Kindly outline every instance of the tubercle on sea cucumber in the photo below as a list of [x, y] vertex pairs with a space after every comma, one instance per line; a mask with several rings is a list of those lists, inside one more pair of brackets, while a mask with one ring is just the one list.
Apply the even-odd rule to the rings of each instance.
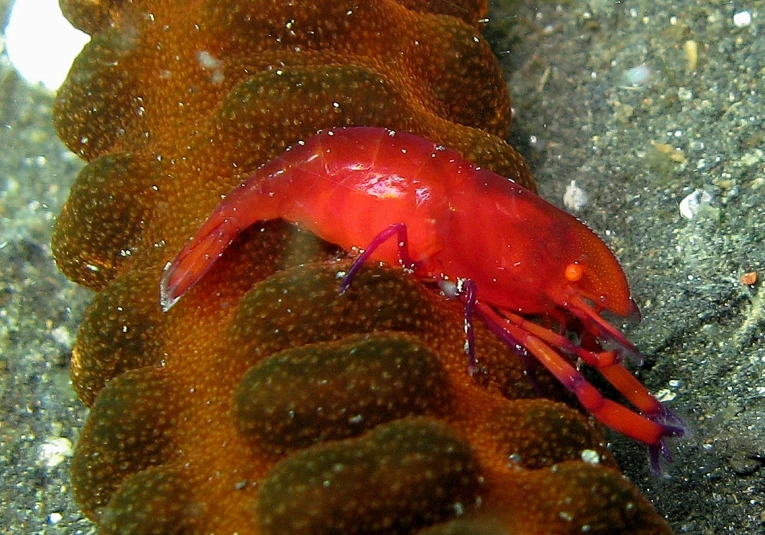
[[[393, 268], [376, 267], [362, 271], [342, 300], [337, 293], [337, 272], [348, 266], [342, 251], [277, 221], [247, 231], [220, 260], [220, 268], [169, 314], [162, 314], [156, 294], [163, 267], [225, 193], [256, 167], [320, 129], [344, 125], [372, 125], [409, 131], [458, 150], [472, 160], [529, 186], [533, 184], [526, 164], [502, 139], [509, 129], [509, 98], [496, 61], [475, 26], [486, 11], [485, 2], [321, 0], [295, 8], [282, 1], [246, 2], [71, 2], [62, 6], [73, 22], [93, 35], [56, 100], [56, 124], [68, 147], [88, 160], [57, 223], [53, 245], [57, 261], [68, 277], [99, 291], [78, 334], [72, 366], [75, 389], [92, 409], [73, 460], [73, 490], [85, 513], [99, 523], [99, 533], [393, 533], [512, 532], [669, 533], [669, 528], [631, 484], [619, 474], [597, 428], [578, 411], [558, 401], [567, 397], [542, 373], [536, 386], [551, 399], [541, 398], [524, 376], [524, 365], [485, 329], [477, 329], [486, 372], [477, 383], [465, 377], [461, 310]], [[599, 464], [583, 463], [582, 452], [595, 452]], [[449, 10], [445, 15], [426, 13], [432, 8]]]

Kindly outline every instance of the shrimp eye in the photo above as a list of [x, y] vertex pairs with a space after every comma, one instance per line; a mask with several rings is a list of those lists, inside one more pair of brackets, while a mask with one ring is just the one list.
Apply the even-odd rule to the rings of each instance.
[[577, 282], [583, 277], [585, 269], [581, 264], [573, 263], [566, 266], [564, 273], [565, 278], [570, 282]]

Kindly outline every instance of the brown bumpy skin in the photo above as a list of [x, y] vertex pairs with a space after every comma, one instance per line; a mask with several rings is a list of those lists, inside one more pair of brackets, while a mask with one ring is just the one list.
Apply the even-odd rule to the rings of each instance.
[[[62, 7], [74, 24], [92, 35], [56, 101], [56, 127], [69, 147], [88, 161], [58, 221], [53, 242], [57, 262], [70, 278], [99, 291], [80, 330], [71, 365], [76, 390], [92, 409], [73, 460], [73, 490], [85, 513], [99, 524], [100, 534], [367, 534], [669, 533], [667, 525], [617, 470], [596, 427], [576, 409], [556, 400], [569, 399], [539, 370], [536, 388], [525, 378], [521, 360], [479, 325], [476, 334], [482, 370], [474, 379], [466, 374], [461, 307], [392, 266], [363, 268], [347, 294], [338, 294], [338, 273], [350, 266], [343, 252], [279, 221], [254, 226], [235, 242], [209, 275], [166, 315], [159, 307], [159, 281], [164, 264], [174, 256], [226, 192], [261, 164], [320, 129], [340, 125], [383, 126], [413, 132], [461, 151], [469, 158], [533, 188], [528, 168], [503, 139], [509, 128], [509, 98], [497, 62], [476, 28], [486, 9], [485, 0], [237, 1], [63, 0]], [[599, 465], [581, 461], [585, 449], [600, 455]]]

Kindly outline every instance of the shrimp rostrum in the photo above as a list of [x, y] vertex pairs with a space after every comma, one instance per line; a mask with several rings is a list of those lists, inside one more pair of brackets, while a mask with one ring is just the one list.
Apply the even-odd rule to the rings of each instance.
[[[639, 315], [620, 264], [604, 242], [578, 220], [510, 180], [471, 164], [458, 153], [414, 135], [377, 128], [357, 127], [325, 131], [301, 143], [264, 166], [231, 192], [174, 260], [166, 266], [161, 282], [161, 304], [166, 312], [214, 265], [215, 261], [241, 232], [258, 221], [281, 219], [289, 221], [346, 250], [365, 250], [342, 281], [340, 290], [345, 291], [357, 269], [367, 260], [404, 264], [420, 280], [435, 280], [446, 295], [463, 300], [468, 328], [468, 373], [475, 373], [478, 361], [472, 338], [472, 320], [479, 319], [515, 351], [534, 358], [576, 396], [583, 407], [606, 426], [649, 445], [652, 469], [658, 472], [660, 455], [670, 456], [664, 439], [683, 435], [682, 423], [623, 366], [624, 356], [641, 357], [636, 348], [600, 315], [604, 310], [623, 317]], [[558, 332], [530, 321], [529, 316], [548, 316], [563, 327], [574, 317], [585, 333], [617, 349], [588, 349]], [[593, 367], [634, 406], [635, 411], [603, 396], [572, 363], [572, 358]]]

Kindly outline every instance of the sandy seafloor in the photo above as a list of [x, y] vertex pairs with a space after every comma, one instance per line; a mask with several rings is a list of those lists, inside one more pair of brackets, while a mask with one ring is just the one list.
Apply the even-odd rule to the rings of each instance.
[[[577, 1], [558, 3], [494, 6], [487, 34], [501, 57], [514, 97], [516, 120], [513, 140], [534, 166], [542, 195], [560, 205], [564, 190], [572, 180], [589, 195], [589, 202], [577, 215], [598, 231], [618, 254], [631, 281], [634, 295], [644, 314], [641, 325], [627, 327], [630, 338], [646, 353], [646, 365], [636, 373], [654, 392], [661, 392], [671, 407], [685, 417], [693, 436], [672, 443], [676, 460], [659, 479], [650, 475], [642, 446], [612, 435], [612, 446], [627, 474], [680, 534], [765, 533], [765, 295], [761, 284], [742, 285], [741, 274], [754, 271], [765, 277], [765, 1]], [[96, 531], [74, 505], [68, 481], [70, 445], [75, 442], [87, 412], [74, 395], [67, 379], [70, 350], [90, 293], [69, 283], [54, 267], [49, 246], [51, 228], [80, 164], [55, 137], [51, 124], [52, 95], [17, 78], [3, 55], [0, 59], [0, 379], [0, 532], [11, 534], [84, 534]], [[680, 216], [679, 201], [698, 188], [712, 197], [691, 221]], [[650, 78], [639, 86], [627, 72], [643, 64]], [[736, 27], [733, 14], [747, 9], [753, 17], [749, 26]], [[686, 52], [688, 40], [697, 43], [698, 58], [694, 69]]]

